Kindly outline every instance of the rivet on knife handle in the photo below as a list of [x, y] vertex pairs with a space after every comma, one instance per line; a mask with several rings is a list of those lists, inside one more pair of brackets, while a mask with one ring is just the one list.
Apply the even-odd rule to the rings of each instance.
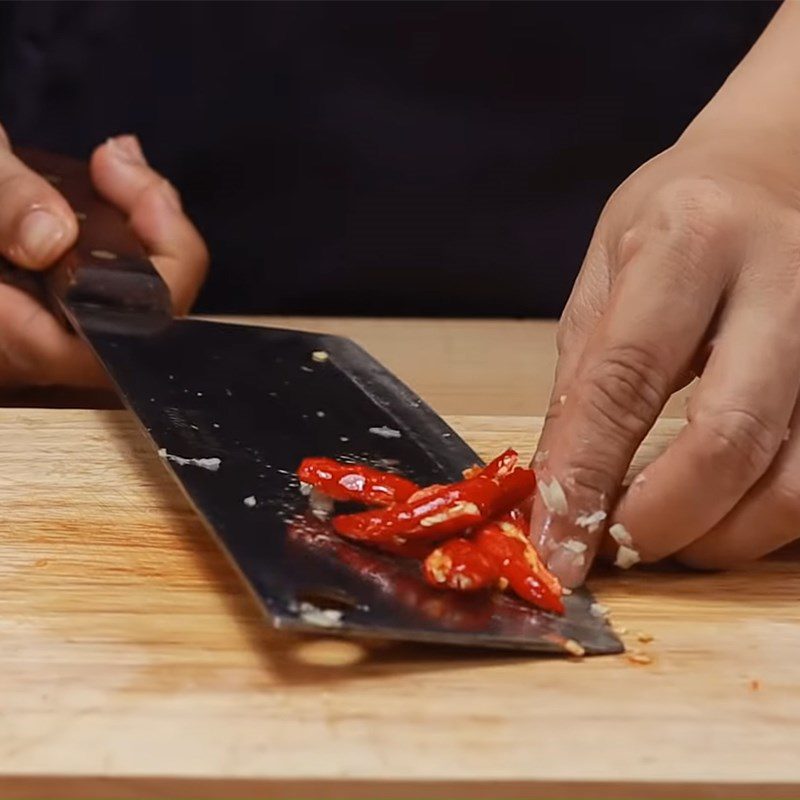
[[165, 323], [171, 319], [171, 302], [169, 289], [148, 258], [143, 248], [131, 231], [123, 214], [100, 197], [93, 188], [87, 165], [78, 160], [29, 148], [16, 148], [15, 153], [24, 163], [50, 181], [70, 204], [79, 220], [79, 234], [75, 246], [62, 257], [46, 275], [47, 289], [70, 317], [76, 307], [99, 309], [104, 319], [110, 316], [149, 319], [148, 328], [158, 321]]

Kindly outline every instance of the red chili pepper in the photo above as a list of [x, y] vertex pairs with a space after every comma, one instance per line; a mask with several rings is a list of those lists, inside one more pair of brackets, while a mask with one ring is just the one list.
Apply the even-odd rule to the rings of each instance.
[[494, 459], [485, 467], [480, 470], [480, 474], [488, 478], [503, 478], [516, 468], [519, 459], [518, 454], [514, 449], [510, 448]]
[[334, 530], [349, 538], [365, 541], [383, 540], [396, 536], [404, 538], [442, 538], [456, 534], [486, 521], [515, 507], [532, 494], [535, 488], [535, 475], [530, 469], [517, 468], [501, 477], [489, 478], [482, 473], [476, 477], [438, 489], [434, 492], [415, 501], [383, 509], [333, 517]]
[[297, 472], [300, 481], [315, 487], [335, 500], [344, 501], [355, 501], [370, 505], [388, 506], [398, 502], [404, 502], [420, 489], [415, 483], [401, 476], [381, 471], [365, 465], [355, 464], [344, 464], [329, 458], [314, 457], [304, 459]]
[[450, 539], [427, 556], [423, 565], [423, 575], [430, 585], [440, 588], [448, 588], [467, 592], [476, 591], [496, 585], [500, 575], [497, 565], [489, 558], [472, 542], [463, 538]]
[[476, 547], [494, 563], [501, 577], [506, 579], [512, 590], [523, 600], [546, 610], [563, 613], [562, 590], [558, 581], [546, 568], [539, 558], [535, 549], [521, 528], [511, 517], [493, 522], [482, 527], [476, 532], [473, 540]]
[[444, 484], [432, 484], [432, 485], [421, 488], [412, 494], [405, 502], [408, 503], [414, 503], [426, 497], [430, 496], [445, 486]]

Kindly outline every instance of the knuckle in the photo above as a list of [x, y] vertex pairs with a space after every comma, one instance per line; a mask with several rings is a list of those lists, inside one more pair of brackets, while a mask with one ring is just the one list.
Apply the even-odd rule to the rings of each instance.
[[717, 180], [707, 177], [689, 177], [673, 181], [663, 188], [659, 197], [662, 227], [674, 237], [675, 244], [684, 250], [689, 247], [690, 252], [702, 251], [728, 237], [736, 229], [736, 207], [732, 193]]
[[660, 364], [660, 359], [656, 350], [640, 345], [626, 345], [611, 349], [591, 369], [584, 377], [584, 387], [579, 400], [583, 405], [590, 420], [608, 432], [617, 432], [626, 439], [643, 434], [653, 423], [670, 388], [670, 381]]
[[707, 410], [696, 415], [690, 423], [700, 434], [704, 453], [712, 463], [722, 466], [747, 480], [755, 480], [767, 469], [779, 447], [782, 440], [784, 427], [766, 420], [760, 414], [746, 409], [729, 408], [721, 410]]

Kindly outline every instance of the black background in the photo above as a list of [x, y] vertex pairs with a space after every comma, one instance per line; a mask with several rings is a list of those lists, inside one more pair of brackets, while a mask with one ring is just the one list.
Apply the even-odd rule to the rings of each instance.
[[0, 119], [18, 144], [36, 144], [83, 157], [109, 134], [137, 131], [152, 162], [175, 183], [212, 250], [212, 272], [198, 308], [207, 311], [286, 313], [557, 316], [578, 268], [595, 220], [612, 188], [644, 160], [671, 144], [746, 52], [777, 7], [774, 2], [328, 3], [7, 2], [0, 5]]

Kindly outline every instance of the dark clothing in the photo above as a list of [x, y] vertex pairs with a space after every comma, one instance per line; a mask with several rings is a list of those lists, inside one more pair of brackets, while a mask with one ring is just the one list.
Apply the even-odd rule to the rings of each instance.
[[137, 132], [152, 163], [176, 184], [212, 251], [212, 273], [201, 300], [201, 310], [276, 313], [556, 316], [566, 298], [597, 216], [610, 192], [636, 165], [672, 143], [751, 46], [777, 7], [773, 2], [418, 3], [8, 2], [0, 4], [0, 119], [15, 141], [84, 156], [109, 134]]

